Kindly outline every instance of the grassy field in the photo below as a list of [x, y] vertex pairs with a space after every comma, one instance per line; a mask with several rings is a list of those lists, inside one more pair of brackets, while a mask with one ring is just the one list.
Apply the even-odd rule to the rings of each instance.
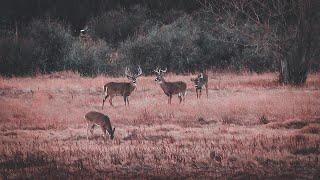
[[[305, 86], [300, 87], [284, 86], [276, 82], [277, 75], [272, 73], [260, 74], [231, 74], [225, 73], [209, 74], [209, 99], [203, 94], [202, 99], [196, 99], [196, 94], [190, 80], [192, 75], [186, 76], [166, 75], [167, 81], [182, 80], [188, 83], [186, 101], [179, 105], [177, 96], [172, 99], [172, 105], [167, 105], [167, 98], [151, 76], [138, 78], [137, 88], [130, 97], [130, 107], [125, 107], [122, 97], [117, 97], [112, 100], [115, 107], [111, 107], [107, 101], [103, 110], [101, 110], [104, 83], [112, 81], [128, 81], [124, 78], [112, 78], [100, 76], [95, 78], [85, 78], [73, 73], [64, 72], [48, 75], [38, 76], [34, 78], [0, 78], [0, 179], [15, 178], [129, 178], [172, 178], [176, 177], [189, 178], [203, 178], [207, 177], [241, 179], [273, 178], [294, 179], [320, 179], [320, 81], [319, 74], [310, 75]], [[91, 110], [102, 112], [109, 116], [114, 127], [116, 127], [114, 140], [103, 141], [101, 130], [97, 128], [87, 141], [84, 115]]]

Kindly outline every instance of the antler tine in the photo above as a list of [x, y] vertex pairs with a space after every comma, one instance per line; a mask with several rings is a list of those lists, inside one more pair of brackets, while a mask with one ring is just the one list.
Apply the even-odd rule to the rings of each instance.
[[152, 70], [158, 74], [160, 73], [160, 71], [158, 67], [154, 70]]
[[162, 70], [160, 69], [162, 73], [166, 73], [167, 72], [167, 68], [164, 70]]
[[128, 73], [129, 69], [127, 66], [125, 70], [125, 75], [131, 77], [132, 77], [130, 72], [129, 71]]
[[138, 74], [135, 76], [137, 77], [142, 75], [142, 70], [140, 66], [138, 66]]

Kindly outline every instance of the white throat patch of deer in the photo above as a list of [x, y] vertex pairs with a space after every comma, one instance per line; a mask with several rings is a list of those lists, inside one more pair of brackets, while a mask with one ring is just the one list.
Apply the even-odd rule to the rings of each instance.
[[156, 77], [155, 81], [157, 81], [165, 94], [168, 96], [168, 104], [172, 104], [171, 103], [172, 96], [177, 94], [179, 99], [179, 101], [180, 103], [185, 100], [186, 91], [186, 87], [187, 87], [186, 83], [182, 81], [171, 82], [167, 82], [163, 76], [165, 72], [166, 74], [167, 69], [163, 70], [162, 70], [158, 68], [157, 69], [153, 71], [156, 73]]
[[103, 132], [103, 135], [105, 139], [107, 139], [107, 135], [106, 132], [108, 132], [110, 136], [110, 139], [113, 139], [114, 137], [115, 128], [112, 128], [112, 126], [109, 117], [101, 113], [93, 111], [89, 111], [85, 116], [85, 117], [87, 124], [87, 140], [88, 138], [88, 134], [90, 130], [91, 135], [93, 135], [93, 131], [95, 127], [96, 126], [100, 126]]
[[200, 98], [202, 93], [202, 87], [205, 86], [206, 90], [206, 94], [208, 99], [208, 75], [203, 73], [201, 73], [195, 78], [191, 78], [192, 83], [193, 82], [196, 89], [197, 98]]
[[110, 97], [109, 100], [110, 105], [113, 106], [112, 101], [113, 97], [118, 96], [122, 96], [124, 100], [125, 104], [126, 107], [127, 103], [129, 107], [129, 100], [128, 98], [133, 91], [135, 90], [136, 86], [136, 81], [138, 77], [142, 75], [142, 70], [139, 65], [138, 69], [138, 73], [133, 75], [130, 73], [128, 68], [126, 68], [125, 73], [126, 77], [131, 81], [129, 82], [110, 82], [104, 85], [104, 88], [103, 86], [105, 96], [103, 99], [102, 108], [103, 110], [104, 103], [107, 98]]

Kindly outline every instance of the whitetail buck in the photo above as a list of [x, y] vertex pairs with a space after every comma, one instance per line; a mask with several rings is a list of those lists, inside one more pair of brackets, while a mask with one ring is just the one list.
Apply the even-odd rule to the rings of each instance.
[[89, 111], [85, 116], [85, 118], [87, 122], [87, 140], [88, 138], [88, 134], [90, 129], [91, 135], [93, 135], [93, 131], [95, 126], [100, 126], [103, 132], [103, 135], [106, 140], [107, 137], [106, 132], [108, 132], [110, 136], [111, 139], [115, 138], [114, 137], [115, 128], [112, 128], [111, 123], [109, 117], [101, 113], [93, 111]]
[[180, 81], [174, 82], [166, 82], [163, 76], [164, 74], [165, 72], [166, 74], [167, 69], [165, 70], [157, 69], [153, 71], [156, 72], [157, 76], [155, 80], [156, 81], [160, 84], [160, 86], [165, 94], [169, 97], [168, 102], [168, 104], [171, 104], [171, 100], [173, 95], [178, 94], [178, 96], [181, 104], [182, 100], [185, 100], [186, 88], [187, 87], [185, 82]]
[[102, 106], [102, 110], [103, 108], [105, 100], [110, 96], [109, 102], [111, 106], [113, 106], [112, 101], [113, 97], [118, 96], [123, 96], [125, 104], [126, 107], [127, 103], [129, 106], [129, 101], [128, 96], [135, 90], [136, 86], [136, 78], [142, 75], [142, 71], [139, 65], [138, 69], [138, 73], [134, 75], [133, 75], [127, 71], [130, 71], [126, 67], [125, 74], [127, 77], [131, 82], [110, 82], [104, 85], [104, 92], [105, 96], [103, 100]]
[[196, 89], [197, 98], [200, 98], [202, 93], [202, 87], [205, 86], [206, 90], [206, 94], [208, 99], [208, 75], [203, 73], [201, 73], [196, 77], [198, 78], [191, 78], [191, 81], [194, 82], [194, 85]]

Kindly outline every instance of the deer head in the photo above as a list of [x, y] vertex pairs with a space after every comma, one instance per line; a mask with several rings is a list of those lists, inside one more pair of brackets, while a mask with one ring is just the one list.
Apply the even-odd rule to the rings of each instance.
[[193, 85], [197, 88], [201, 88], [205, 82], [203, 81], [205, 81], [203, 73], [201, 73], [195, 78], [191, 78], [191, 81], [195, 84]]
[[200, 73], [198, 76], [199, 79], [204, 79], [203, 74], [204, 73]]
[[127, 68], [126, 66], [125, 73], [125, 74], [130, 81], [134, 84], [136, 83], [136, 79], [140, 76], [142, 75], [142, 70], [140, 66], [138, 68], [138, 73], [133, 75], [132, 74], [129, 70], [128, 66]]
[[84, 34], [88, 31], [88, 27], [86, 26], [87, 27], [83, 27], [85, 28], [80, 30], [80, 34]]
[[157, 69], [153, 71], [156, 73], [156, 77], [155, 81], [156, 81], [160, 83], [164, 80], [163, 77], [164, 73], [168, 72], [167, 71], [167, 67], [165, 70], [163, 70], [160, 68], [155, 68]]
[[114, 137], [115, 128], [114, 127], [111, 131], [107, 130], [110, 136], [111, 141]]

